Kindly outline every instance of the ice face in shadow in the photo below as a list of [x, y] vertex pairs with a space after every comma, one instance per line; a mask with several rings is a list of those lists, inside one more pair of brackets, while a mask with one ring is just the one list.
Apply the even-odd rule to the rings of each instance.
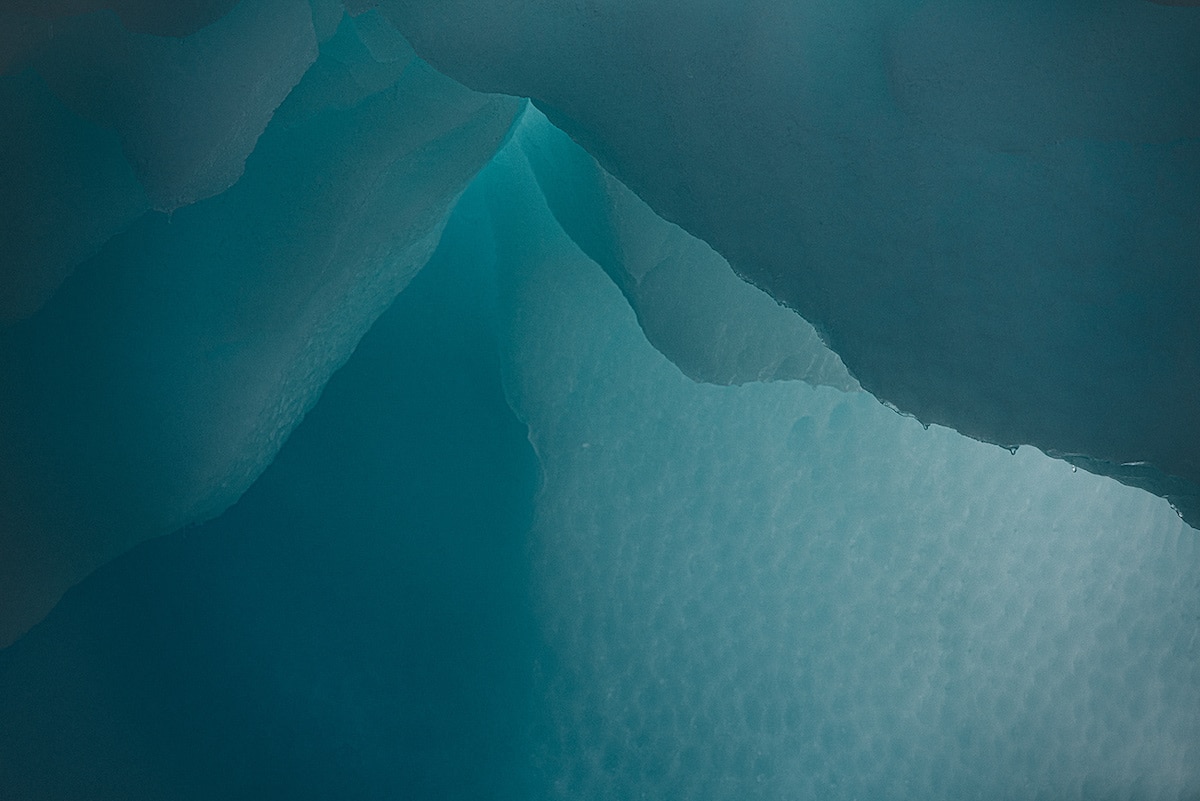
[[1164, 501], [1023, 448], [1015, 454], [894, 414], [864, 393], [845, 394], [792, 382], [725, 388], [693, 384], [648, 345], [618, 292], [558, 226], [521, 154], [506, 149], [480, 177], [494, 194], [509, 398], [527, 424], [545, 476], [532, 539], [536, 613], [550, 654], [538, 695], [551, 700], [549, 732], [537, 751], [548, 797], [568, 799], [659, 797], [730, 798], [1181, 798], [1200, 792], [1200, 664], [1196, 658], [1196, 610], [1200, 604], [1200, 543]]
[[128, 159], [156, 210], [169, 211], [221, 192], [233, 184], [275, 110], [318, 56], [311, 6], [304, 0], [243, 0], [228, 15], [185, 38], [175, 39], [132, 33], [110, 12], [71, 18], [57, 24], [54, 37], [41, 47], [31, 62], [53, 91], [78, 114], [120, 134]]
[[1200, 10], [1123, 0], [1101, 3], [815, 2], [778, 0], [580, 4], [549, 0], [515, 6], [471, 0], [380, 4], [425, 58], [472, 87], [531, 96], [548, 115], [658, 212], [708, 242], [742, 274], [812, 322], [867, 390], [926, 422], [945, 424], [978, 439], [1008, 445], [1031, 443], [1121, 476], [1123, 464], [1139, 464], [1140, 482], [1195, 510], [1200, 468], [1200, 149]]
[[236, 5], [239, 0], [177, 0], [171, 3], [162, 3], [155, 0], [10, 0], [6, 3], [8, 12], [35, 19], [56, 20], [108, 9], [114, 11], [119, 17], [123, 26], [131, 31], [161, 36], [184, 37], [220, 19]]
[[703, 242], [657, 216], [636, 195], [603, 170], [584, 150], [551, 125], [537, 109], [529, 108], [524, 114], [514, 139], [530, 163], [545, 199], [558, 221], [581, 249], [604, 268], [631, 304], [649, 341], [692, 379], [721, 384], [793, 379], [855, 391], [859, 386], [835, 354], [825, 347], [810, 324], [736, 276], [723, 258]]
[[0, 261], [0, 326], [32, 315], [44, 304], [76, 265], [95, 254], [113, 234], [130, 224], [149, 208], [149, 200], [123, 154], [119, 136], [77, 116], [56, 97], [35, 72], [29, 70], [15, 76], [0, 76], [0, 105], [6, 110], [0, 119], [0, 183], [7, 189], [0, 197], [0, 212], [6, 224], [0, 229], [0, 246], [6, 257]]
[[[180, 40], [130, 31], [114, 13], [104, 11], [53, 20], [24, 43], [26, 51], [0, 71], [0, 96], [6, 112], [0, 131], [5, 146], [0, 157], [0, 176], [6, 180], [5, 225], [0, 230], [0, 251], [8, 256], [0, 269], [0, 324], [30, 316], [50, 297], [70, 271], [148, 208], [170, 211], [224, 191], [241, 177], [246, 160], [276, 109], [318, 56], [313, 8], [304, 0], [244, 0], [226, 16]], [[0, 23], [18, 31], [36, 27], [36, 20], [10, 12]]]
[[[1198, 541], [1161, 500], [1022, 449], [1014, 455], [889, 412], [868, 395], [792, 382], [719, 386], [693, 383], [649, 344], [621, 292], [555, 218], [519, 131], [459, 200], [432, 259], [363, 341], [268, 469], [234, 507], [212, 522], [141, 546], [74, 588], [45, 622], [0, 655], [0, 796], [114, 799], [308, 798], [729, 799], [1193, 798], [1200, 789], [1200, 666], [1196, 654], [1200, 577]], [[335, 66], [275, 119], [303, 120], [348, 74]], [[378, 40], [371, 52], [403, 54]]]
[[[348, 17], [312, 72], [279, 111], [279, 120], [263, 134], [240, 182], [224, 193], [166, 215], [149, 213], [105, 244], [35, 317], [0, 332], [0, 375], [15, 377], [0, 384], [0, 642], [6, 642], [43, 615], [66, 587], [134, 543], [218, 513], [250, 485], [357, 341], [433, 251], [453, 201], [500, 144], [520, 105], [519, 100], [478, 95], [435, 73], [397, 43], [385, 63], [377, 62]], [[352, 98], [338, 89], [357, 72], [371, 75], [371, 88]]]
[[284, 797], [298, 801], [366, 801], [395, 798], [527, 801], [540, 797], [529, 785], [524, 749], [530, 724], [534, 631], [529, 612], [526, 541], [539, 472], [523, 427], [505, 403], [498, 364], [490, 243], [482, 215], [458, 213], [451, 225], [453, 239], [469, 243], [454, 263], [436, 255], [362, 341], [259, 481], [235, 506], [213, 522], [143, 544], [74, 587], [45, 622], [0, 655], [0, 798], [26, 801], [87, 798], [91, 801], [253, 801]]

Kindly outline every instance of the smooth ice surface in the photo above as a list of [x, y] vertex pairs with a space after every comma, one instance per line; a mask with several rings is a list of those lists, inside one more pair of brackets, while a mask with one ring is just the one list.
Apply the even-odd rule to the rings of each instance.
[[[378, 63], [357, 35], [358, 22], [347, 18], [310, 73], [284, 103], [234, 188], [171, 215], [145, 214], [83, 265], [39, 314], [0, 333], [0, 491], [0, 643], [9, 641], [45, 613], [66, 587], [134, 543], [220, 512], [249, 486], [369, 326], [432, 253], [452, 202], [501, 143], [520, 103], [469, 92], [409, 55]], [[371, 82], [354, 96], [342, 90], [367, 74]]]
[[866, 389], [922, 420], [949, 425], [975, 438], [1007, 445], [1030, 443], [1121, 475], [1128, 463], [1189, 514], [1196, 514], [1200, 467], [1200, 83], [1200, 9], [1157, 5], [1136, 0], [983, 2], [728, 0], [585, 3], [550, 0], [519, 4], [472, 0], [385, 0], [379, 5], [432, 64], [475, 88], [526, 95], [662, 215], [707, 241], [741, 273], [812, 322]]
[[[1164, 494], [1195, 515], [1200, 374], [1200, 12], [1176, 2], [662, 0], [658, 2], [419, 0], [340, 0], [17, 1], [0, 18], [0, 270], [0, 644], [53, 613], [0, 654], [0, 798], [27, 801], [311, 798], [588, 799], [1192, 799], [1200, 796], [1200, 543], [1164, 501], [1023, 448], [1012, 453], [891, 412], [866, 393], [838, 392], [855, 381], [805, 322], [729, 272], [729, 264], [813, 321], [874, 393], [913, 414], [1006, 444], [1032, 440], [1082, 466]], [[475, 86], [527, 94], [570, 138], [516, 98], [481, 95], [432, 70], [418, 52]]]
[[557, 225], [520, 156], [507, 150], [481, 177], [493, 191], [503, 306], [507, 313], [506, 377], [513, 405], [527, 423], [545, 475], [532, 540], [536, 614], [554, 668], [542, 670], [539, 695], [549, 700], [550, 729], [538, 752], [547, 795], [554, 798], [1046, 798], [1190, 798], [1200, 792], [1200, 627], [1200, 542], [1164, 501], [1023, 448], [1015, 454], [894, 414], [865, 393], [846, 394], [793, 382], [721, 388], [692, 384], [646, 343], [619, 294]]
[[[1014, 454], [890, 412], [869, 396], [795, 382], [717, 386], [694, 383], [651, 346], [618, 288], [555, 219], [518, 133], [461, 197], [431, 261], [369, 332], [268, 469], [234, 507], [212, 522], [143, 544], [85, 580], [35, 629], [0, 655], [0, 796], [36, 799], [385, 798], [696, 799], [1185, 799], [1200, 793], [1200, 542], [1163, 501], [1023, 448]], [[276, 118], [304, 119], [316, 89]]]
[[797, 378], [847, 390], [859, 388], [836, 355], [823, 345], [810, 324], [734, 274], [726, 261], [706, 244], [660, 217], [534, 108], [528, 108], [514, 137], [533, 169], [540, 188], [557, 220], [581, 249], [604, 268], [630, 302], [649, 341], [694, 380], [725, 384]]
[[[0, 324], [31, 316], [51, 295], [71, 271], [149, 207], [168, 212], [224, 191], [241, 177], [245, 163], [274, 112], [318, 55], [313, 9], [306, 0], [243, 0], [225, 16], [183, 38], [171, 38], [128, 30], [126, 21], [109, 11], [79, 14], [86, 7], [27, 9], [20, 7], [0, 12], [0, 26], [11, 33], [0, 45], [8, 65], [0, 64], [0, 98], [6, 111], [0, 125], [0, 177], [5, 180], [4, 223], [0, 230]], [[44, 23], [32, 15], [76, 14]], [[188, 8], [173, 9], [182, 22]]]
[[[530, 727], [534, 630], [527, 601], [526, 541], [539, 471], [524, 429], [504, 401], [498, 362], [489, 244], [472, 263], [432, 261], [378, 321], [255, 486], [228, 512], [210, 523], [144, 544], [73, 588], [46, 621], [0, 656], [0, 798], [15, 801], [211, 801], [420, 799], [532, 801], [524, 749]], [[473, 237], [481, 216], [460, 214], [454, 224]]]
[[305, 0], [242, 0], [227, 16], [181, 40], [129, 32], [114, 14], [102, 13], [70, 18], [57, 25], [53, 37], [42, 46], [31, 62], [53, 91], [78, 114], [120, 134], [126, 155], [156, 209], [167, 212], [226, 190], [242, 173], [244, 164], [275, 110], [318, 56], [310, 4]]
[[0, 216], [5, 221], [0, 232], [0, 325], [27, 318], [40, 309], [76, 265], [95, 254], [110, 237], [149, 209], [149, 201], [123, 154], [119, 136], [77, 116], [56, 97], [34, 71], [27, 71], [15, 76], [0, 76], [0, 145]]
[[181, 37], [186, 36], [220, 19], [236, 5], [239, 0], [174, 0], [167, 4], [160, 0], [6, 0], [7, 10], [23, 16], [49, 20], [55, 20], [107, 9], [116, 12], [123, 26], [132, 31], [163, 36]]

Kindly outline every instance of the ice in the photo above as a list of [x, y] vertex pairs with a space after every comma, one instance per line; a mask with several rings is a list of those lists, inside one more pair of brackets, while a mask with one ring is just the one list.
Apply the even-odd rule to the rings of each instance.
[[502, 304], [507, 315], [505, 368], [509, 397], [527, 424], [544, 473], [532, 539], [535, 610], [552, 659], [538, 673], [551, 720], [537, 756], [548, 798], [574, 799], [654, 797], [745, 798], [1183, 798], [1200, 791], [1200, 676], [1195, 650], [1200, 581], [1197, 538], [1165, 502], [1021, 447], [1015, 454], [892, 413], [865, 393], [846, 394], [793, 382], [724, 388], [692, 384], [647, 345], [618, 292], [557, 225], [523, 161], [507, 151], [481, 177], [492, 191]]
[[524, 429], [507, 405], [501, 387], [496, 339], [496, 301], [485, 215], [460, 211], [449, 225], [452, 239], [479, 244], [432, 260], [379, 319], [253, 488], [228, 512], [207, 524], [143, 544], [72, 589], [46, 621], [0, 655], [0, 797], [17, 801], [52, 798], [133, 801], [281, 798], [304, 801], [428, 798], [527, 801], [538, 796], [528, 782], [525, 754], [535, 630], [530, 619], [525, 543], [539, 471]]
[[49, 21], [35, 18], [6, 9], [0, 9], [0, 77], [19, 71], [23, 66], [32, 52], [49, 36], [52, 25]]
[[319, 43], [324, 44], [335, 35], [340, 25], [345, 12], [344, 6], [340, 0], [309, 0], [312, 8], [313, 28]]
[[32, 62], [52, 90], [79, 115], [119, 133], [128, 159], [156, 209], [167, 212], [225, 190], [241, 176], [245, 161], [274, 112], [318, 55], [311, 8], [306, 0], [243, 0], [228, 15], [183, 39], [172, 39], [127, 31], [114, 14], [104, 12], [68, 19], [56, 25], [54, 36], [38, 52]]
[[532, 167], [553, 214], [575, 242], [610, 275], [630, 302], [649, 341], [694, 380], [725, 384], [784, 379], [799, 379], [849, 390], [859, 388], [836, 355], [823, 345], [815, 331], [807, 322], [734, 274], [725, 260], [704, 243], [656, 214], [535, 109], [528, 109], [515, 136]]
[[6, 188], [0, 196], [0, 218], [6, 222], [0, 232], [0, 325], [30, 316], [43, 305], [77, 264], [96, 253], [112, 234], [130, 224], [148, 208], [149, 202], [123, 155], [118, 136], [76, 116], [55, 97], [35, 73], [27, 71], [15, 76], [0, 77], [0, 104], [6, 111], [0, 118], [0, 184]]
[[486, 2], [479, 0], [204, 0], [182, 3], [19, 0], [0, 20], [0, 320], [0, 647], [0, 798], [489, 798], [509, 799], [1179, 799], [1200, 797], [1200, 542], [1197, 538], [1200, 424], [1200, 10], [1172, 2], [661, 0]]
[[[5, 10], [0, 27], [13, 38], [0, 43], [0, 91], [7, 111], [1, 124], [5, 145], [0, 161], [6, 188], [7, 224], [0, 229], [0, 249], [7, 257], [0, 266], [0, 323], [27, 317], [38, 309], [77, 265], [149, 207], [168, 212], [225, 190], [240, 178], [247, 158], [275, 110], [316, 57], [312, 8], [302, 0], [247, 0], [206, 28], [180, 39], [129, 31], [111, 10], [84, 14], [84, 4]], [[144, 11], [160, 8], [188, 20], [189, 8], [151, 3]], [[76, 15], [46, 21], [30, 15]]]
[[305, 79], [275, 113], [279, 125], [290, 127], [311, 119], [333, 108], [350, 108], [393, 85], [410, 65], [416, 61], [416, 55], [404, 39], [392, 28], [378, 19], [378, 14], [370, 12], [354, 18], [343, 17], [338, 21], [345, 33], [322, 46], [323, 57], [305, 74]]
[[124, 27], [132, 31], [160, 36], [184, 37], [218, 20], [235, 6], [239, 0], [175, 0], [169, 3], [163, 3], [156, 0], [10, 0], [6, 4], [9, 11], [22, 16], [53, 21], [103, 10], [112, 10], [118, 15]]
[[[591, 238], [564, 210], [595, 208], [583, 193], [577, 207], [553, 193], [592, 186], [568, 171], [559, 191], [536, 169], [537, 117], [526, 118], [459, 199], [428, 264], [363, 339], [259, 480], [219, 518], [139, 546], [77, 585], [42, 624], [0, 655], [0, 796], [141, 799], [438, 797], [572, 800], [627, 798], [776, 799], [1193, 798], [1200, 792], [1200, 542], [1164, 501], [1024, 447], [1009, 452], [894, 413], [867, 394], [791, 381], [716, 386], [687, 378], [648, 339], [603, 259], [606, 241], [635, 266], [667, 224], [630, 215], [623, 239]], [[153, 433], [119, 456], [127, 462], [176, 433], [157, 408], [180, 411], [205, 442], [235, 446], [256, 436], [227, 428], [237, 405], [264, 385], [263, 397], [289, 398], [268, 380], [272, 364], [252, 335], [261, 328], [279, 348], [314, 267], [307, 254], [324, 224], [345, 226], [348, 243], [362, 240], [349, 214], [328, 219], [328, 205], [284, 230], [265, 195], [297, 199], [312, 175], [260, 177], [259, 160], [341, 175], [353, 162], [308, 163], [347, 151], [341, 125], [363, 131], [370, 153], [394, 143], [365, 135], [362, 114], [396, 132], [395, 120], [374, 104], [389, 89], [343, 111], [316, 110], [364, 75], [370, 85], [383, 73], [357, 60], [388, 48], [360, 34], [380, 21], [362, 17], [344, 21], [325, 52], [334, 58], [291, 96], [248, 164], [246, 177], [222, 197], [239, 213], [257, 209], [247, 227], [300, 239], [263, 277], [239, 264], [239, 281], [192, 283], [186, 298], [215, 298], [238, 334], [197, 356], [168, 342], [159, 350], [126, 348], [92, 369], [105, 380], [155, 379], [152, 403], [143, 403], [135, 426], [113, 404], [63, 434], [79, 460], [98, 430]], [[387, 62], [431, 83], [490, 133], [469, 140], [479, 163], [504, 139], [515, 105], [443, 85], [419, 60]], [[225, 429], [196, 416], [172, 378], [192, 368], [146, 357], [184, 352], [183, 365], [214, 359], [237, 374], [238, 392], [212, 381], [213, 415]], [[146, 272], [132, 272], [121, 289], [100, 293], [102, 268], [82, 270], [30, 325], [85, 295], [102, 309], [136, 310]], [[154, 339], [204, 312], [173, 301], [165, 323], [140, 314], [131, 337]], [[196, 231], [212, 200], [179, 211], [170, 225]], [[418, 148], [414, 170], [445, 168], [440, 147]], [[125, 505], [163, 497], [142, 472]], [[171, 249], [149, 236], [128, 246]]]
[[812, 322], [866, 389], [925, 422], [945, 424], [978, 439], [1003, 444], [1025, 443], [1109, 466], [1146, 461], [1159, 491], [1200, 485], [1200, 272], [1195, 267], [1200, 245], [1200, 10], [1121, 0], [1103, 3], [805, 2], [778, 0], [583, 4], [552, 1], [515, 5], [458, 0], [380, 4], [423, 57], [474, 88], [531, 96], [547, 115], [660, 214], [712, 245], [737, 271]]
[[166, 215], [147, 213], [87, 261], [36, 316], [0, 333], [0, 375], [15, 377], [0, 384], [0, 641], [7, 641], [41, 617], [67, 587], [130, 545], [218, 513], [250, 485], [368, 327], [431, 254], [454, 200], [503, 140], [520, 103], [469, 92], [419, 62], [381, 67], [392, 77], [347, 107], [314, 112], [332, 74], [380, 68], [357, 40], [356, 23], [346, 19], [340, 34], [327, 43], [329, 65], [313, 72], [314, 86], [301, 85], [260, 140], [241, 181], [221, 194]]

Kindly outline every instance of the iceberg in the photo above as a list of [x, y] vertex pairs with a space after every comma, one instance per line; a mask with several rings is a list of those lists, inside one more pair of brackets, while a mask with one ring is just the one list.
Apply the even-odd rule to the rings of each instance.
[[907, 413], [1001, 446], [1028, 444], [1167, 495], [1195, 523], [1200, 489], [1200, 269], [1200, 81], [1200, 10], [1123, 0], [1100, 3], [790, 2], [527, 3], [516, 6], [466, 0], [385, 0], [379, 6], [430, 63], [473, 88], [531, 97], [546, 114], [659, 213], [710, 244], [743, 276], [809, 320], [867, 391]]
[[607, 271], [633, 308], [649, 341], [693, 380], [735, 385], [752, 381], [799, 379], [849, 390], [859, 389], [835, 353], [826, 348], [810, 324], [734, 274], [726, 261], [703, 242], [657, 216], [635, 194], [601, 168], [596, 161], [534, 109], [527, 109], [514, 136], [525, 154], [554, 215], [575, 242]]
[[1196, 763], [1200, 734], [1194, 611], [1198, 602], [1196, 535], [1160, 500], [1024, 448], [1013, 454], [889, 412], [868, 395], [792, 382], [714, 388], [689, 382], [645, 342], [621, 296], [557, 224], [520, 156], [505, 150], [480, 177], [492, 196], [505, 338], [505, 375], [512, 406], [527, 424], [544, 473], [531, 540], [534, 607], [553, 667], [540, 669], [537, 696], [548, 699], [547, 739], [535, 749], [547, 797], [846, 798], [1184, 798], [1200, 787]]
[[15, 76], [0, 77], [0, 100], [6, 112], [0, 119], [0, 179], [7, 190], [0, 198], [0, 213], [5, 221], [0, 238], [6, 258], [0, 264], [0, 325], [31, 317], [49, 299], [76, 265], [93, 256], [114, 233], [128, 226], [149, 208], [149, 200], [124, 156], [118, 135], [78, 117], [57, 98], [35, 72], [27, 71]]
[[489, 798], [523, 801], [535, 797], [523, 760], [535, 635], [528, 608], [525, 545], [539, 471], [524, 429], [504, 400], [496, 342], [497, 308], [485, 216], [461, 206], [447, 229], [452, 240], [479, 245], [436, 255], [375, 324], [261, 477], [237, 504], [216, 519], [135, 547], [72, 589], [44, 622], [0, 655], [0, 795], [5, 798], [184, 799], [359, 799], [396, 797]]
[[16, 15], [37, 20], [56, 21], [89, 13], [107, 10], [114, 12], [119, 18], [123, 27], [132, 32], [151, 34], [163, 37], [185, 37], [219, 20], [235, 7], [239, 0], [185, 0], [164, 4], [148, 0], [9, 0], [6, 10]]
[[75, 587], [42, 624], [0, 655], [0, 787], [14, 797], [251, 798], [280, 793], [298, 799], [402, 797], [580, 799], [667, 797], [728, 799], [1188, 798], [1200, 787], [1200, 678], [1195, 654], [1200, 542], [1164, 501], [1025, 448], [1010, 453], [892, 413], [867, 394], [791, 380], [720, 386], [691, 380], [649, 343], [622, 289], [561, 222], [528, 151], [543, 123], [531, 113], [458, 201], [430, 261], [372, 327], [263, 474], [221, 517], [136, 547]]
[[[17, 378], [0, 384], [0, 640], [8, 642], [47, 612], [67, 587], [134, 543], [215, 515], [239, 497], [266, 465], [360, 337], [433, 252], [454, 200], [503, 140], [521, 103], [469, 92], [408, 55], [380, 64], [357, 36], [359, 22], [346, 18], [312, 71], [289, 96], [248, 159], [245, 174], [229, 190], [166, 214], [145, 212], [85, 261], [38, 314], [0, 332], [0, 374]], [[353, 99], [340, 90], [368, 72], [374, 82]]]
[[424, 798], [1177, 799], [1200, 797], [1200, 405], [1200, 7], [1181, 0], [1012, 0], [485, 2], [478, 0], [12, 0], [0, 16], [0, 355], [0, 798]]
[[[34, 30], [0, 73], [0, 90], [6, 100], [4, 177], [9, 188], [10, 222], [0, 233], [0, 246], [11, 255], [0, 276], [0, 323], [28, 317], [48, 299], [72, 270], [149, 208], [168, 212], [224, 191], [239, 179], [246, 160], [276, 109], [318, 54], [311, 9], [305, 0], [245, 0], [224, 17], [179, 39], [129, 31], [113, 12], [73, 13], [38, 29], [33, 13], [56, 15], [56, 6], [9, 10], [1, 21], [15, 30]], [[126, 12], [149, 10], [153, 4], [128, 4]], [[188, 9], [174, 9], [182, 20]]]
[[223, 191], [236, 182], [252, 149], [276, 109], [318, 56], [311, 8], [305, 0], [243, 0], [226, 17], [184, 38], [175, 39], [130, 32], [110, 13], [73, 17], [56, 25], [54, 35], [34, 55], [30, 64], [58, 96], [79, 115], [119, 134], [125, 153], [155, 209], [168, 212]]

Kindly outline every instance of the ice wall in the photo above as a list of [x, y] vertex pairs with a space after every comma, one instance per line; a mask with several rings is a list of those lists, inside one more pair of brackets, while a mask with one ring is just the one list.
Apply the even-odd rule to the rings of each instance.
[[[0, 16], [0, 322], [0, 646], [16, 638], [97, 566], [135, 549], [74, 589], [46, 622], [0, 654], [0, 798], [638, 798], [1190, 798], [1200, 794], [1197, 540], [1163, 501], [1022, 448], [1011, 455], [924, 420], [1009, 446], [1024, 442], [1169, 498], [1195, 522], [1200, 382], [1200, 18], [1192, 3], [874, 2], [349, 2], [333, 0], [18, 1]], [[416, 51], [476, 88], [533, 96], [537, 107], [468, 89], [430, 67]], [[858, 388], [845, 363], [883, 400], [920, 419], [893, 414]], [[361, 349], [358, 341], [399, 294], [401, 299]], [[400, 293], [431, 258], [417, 294]]]
[[692, 382], [648, 344], [620, 290], [556, 220], [519, 133], [460, 199], [433, 257], [367, 335], [257, 483], [219, 519], [140, 546], [75, 587], [42, 625], [0, 655], [0, 796], [133, 801], [286, 798], [676, 799], [1191, 799], [1200, 789], [1200, 668], [1195, 651], [1200, 589], [1198, 540], [1161, 500], [1022, 448], [1014, 455], [892, 413], [869, 396], [791, 381], [720, 387]]
[[310, 4], [305, 0], [243, 0], [224, 17], [181, 40], [129, 32], [114, 14], [102, 13], [72, 18], [57, 24], [54, 35], [32, 59], [32, 66], [57, 96], [82, 117], [119, 133], [125, 154], [155, 209], [168, 212], [220, 192], [235, 183], [274, 111], [318, 56]]
[[213, 521], [139, 546], [72, 589], [42, 625], [0, 654], [0, 797], [17, 801], [256, 801], [270, 799], [363, 801], [394, 798], [530, 801], [536, 797], [523, 756], [535, 701], [530, 697], [535, 630], [529, 613], [526, 543], [539, 470], [523, 426], [513, 415], [502, 392], [496, 342], [496, 301], [485, 215], [459, 212], [448, 230], [456, 241], [469, 243], [452, 261], [436, 255], [370, 331], [260, 479], [232, 509]]
[[[370, 17], [344, 21], [304, 80], [289, 94], [246, 162], [245, 173], [231, 189], [168, 214], [143, 213], [90, 257], [37, 315], [0, 332], [0, 406], [0, 642], [6, 642], [44, 614], [66, 587], [132, 544], [221, 511], [249, 486], [369, 326], [432, 253], [453, 201], [504, 139], [520, 101], [472, 93], [420, 63], [400, 38]], [[86, 137], [87, 125], [59, 109], [73, 143]], [[35, 75], [1, 79], [17, 82], [50, 104]], [[80, 170], [116, 165], [111, 148]], [[87, 202], [104, 203], [103, 191], [87, 189]], [[304, 29], [315, 35], [306, 5]], [[226, 89], [220, 103], [235, 102]]]
[[540, 189], [558, 221], [582, 250], [603, 267], [629, 301], [648, 340], [693, 380], [735, 385], [750, 381], [796, 379], [850, 390], [859, 388], [836, 355], [823, 345], [812, 326], [758, 289], [738, 278], [723, 258], [702, 241], [660, 218], [633, 193], [601, 168], [585, 151], [552, 125], [534, 108], [526, 109], [514, 138], [534, 171]]
[[744, 275], [813, 323], [868, 391], [918, 417], [1000, 445], [1029, 443], [1167, 493], [1194, 520], [1200, 471], [1200, 313], [1200, 10], [1127, 0], [1096, 2], [793, 2], [783, 0], [501, 4], [471, 0], [387, 0], [380, 5], [425, 58], [474, 88], [526, 95], [662, 215], [707, 241]]
[[[498, 144], [518, 102], [475, 95], [429, 72], [387, 20], [398, 25], [445, 68], [479, 86], [528, 94], [662, 213], [710, 241], [759, 286], [806, 315], [878, 396], [909, 413], [1006, 446], [1029, 441], [1076, 464], [1166, 496], [1195, 521], [1198, 252], [1194, 10], [1117, 2], [1056, 7], [882, 3], [869, 6], [700, 3], [582, 7], [553, 3], [518, 7], [387, 2], [346, 22], [337, 0], [246, 0], [161, 7], [138, 2], [14, 4], [4, 10], [0, 178], [12, 189], [1, 198], [0, 359], [14, 377], [2, 391], [11, 573], [65, 587], [100, 556], [27, 571], [22, 553], [56, 565], [58, 547], [37, 545], [39, 531], [78, 541], [60, 552], [86, 553], [88, 542], [144, 536], [112, 532], [127, 508], [163, 511], [149, 532], [219, 508], [244, 488], [375, 312], [430, 252], [441, 213]], [[808, 324], [733, 277], [717, 251], [660, 217], [561, 133], [531, 115], [519, 139], [558, 223], [620, 286], [650, 340], [692, 378], [720, 383], [796, 377], [850, 389], [858, 385]], [[32, 319], [78, 265], [85, 272]], [[82, 477], [99, 468], [104, 480], [81, 489]]]
[[130, 31], [161, 36], [184, 37], [220, 19], [236, 5], [239, 0], [177, 0], [171, 3], [162, 3], [155, 0], [8, 0], [5, 11], [36, 20], [59, 21], [65, 18], [103, 10], [112, 10], [118, 15], [123, 26]]
[[[68, 16], [51, 22], [12, 59], [0, 84], [10, 103], [2, 131], [11, 147], [3, 160], [9, 218], [0, 235], [0, 245], [9, 256], [0, 274], [0, 323], [29, 316], [48, 298], [70, 271], [148, 207], [168, 212], [226, 190], [241, 176], [246, 160], [273, 113], [318, 55], [313, 9], [306, 0], [244, 0], [226, 15], [181, 39], [129, 31], [115, 13], [106, 11]], [[8, 11], [1, 22], [18, 30], [38, 24], [35, 19]], [[188, 23], [188, 8], [179, 7], [170, 18]], [[129, 185], [130, 170], [140, 187]]]
[[494, 195], [502, 308], [506, 310], [506, 380], [513, 406], [527, 423], [545, 475], [532, 540], [535, 609], [549, 656], [538, 671], [550, 721], [535, 754], [550, 799], [688, 797], [712, 799], [1187, 798], [1200, 792], [1200, 676], [1195, 647], [1200, 586], [1195, 535], [1163, 501], [1024, 448], [1013, 454], [895, 414], [864, 393], [846, 394], [797, 382], [719, 388], [690, 383], [645, 342], [619, 294], [557, 225], [522, 154], [509, 148], [480, 176]]
[[7, 190], [0, 195], [0, 213], [5, 221], [0, 236], [5, 257], [0, 263], [0, 325], [31, 317], [49, 298], [76, 265], [95, 254], [104, 242], [147, 210], [149, 202], [132, 169], [123, 156], [119, 136], [77, 116], [56, 97], [36, 73], [27, 70], [18, 75], [0, 77], [0, 100], [6, 113], [0, 116], [0, 181]]

